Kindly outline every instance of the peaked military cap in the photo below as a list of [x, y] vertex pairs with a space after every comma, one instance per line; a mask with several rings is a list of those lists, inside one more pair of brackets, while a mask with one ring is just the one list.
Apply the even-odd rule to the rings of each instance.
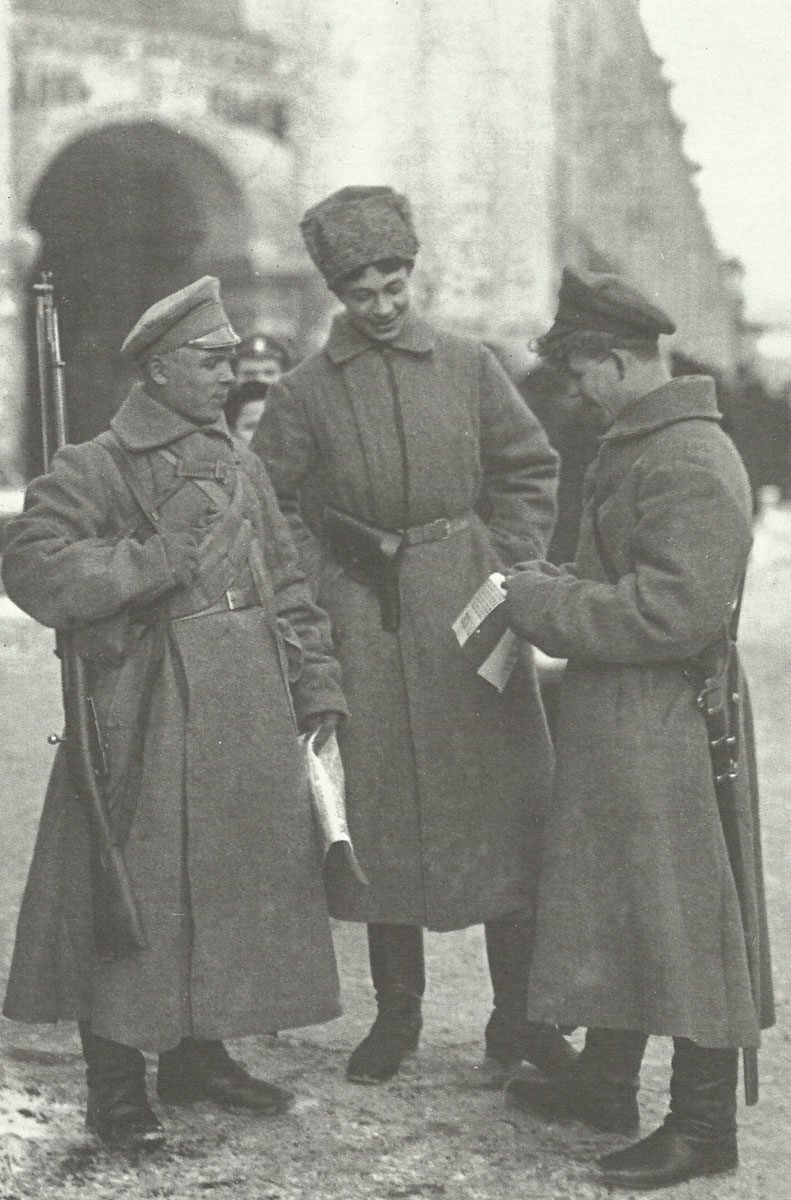
[[408, 199], [388, 186], [348, 186], [337, 191], [307, 210], [300, 224], [301, 231], [310, 256], [331, 288], [355, 271], [382, 259], [397, 258], [413, 261], [418, 251], [419, 245]]
[[677, 327], [668, 315], [618, 275], [577, 271], [566, 266], [563, 272], [559, 295], [559, 304], [553, 325], [541, 341], [546, 345], [577, 331], [594, 331], [628, 339], [656, 338], [661, 334], [673, 334]]
[[159, 301], [144, 312], [126, 338], [121, 348], [122, 353], [138, 361], [156, 353], [162, 353], [184, 346], [210, 350], [231, 349], [241, 341], [232, 327], [222, 304], [219, 281], [208, 274]]
[[274, 358], [278, 360], [286, 370], [292, 365], [293, 352], [286, 340], [275, 337], [267, 333], [256, 332], [242, 339], [236, 348], [235, 355], [236, 359], [247, 358], [261, 360]]

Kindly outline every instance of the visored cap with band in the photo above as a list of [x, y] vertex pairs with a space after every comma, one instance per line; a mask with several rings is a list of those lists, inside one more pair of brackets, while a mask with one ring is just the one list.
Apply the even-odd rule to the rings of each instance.
[[235, 352], [236, 359], [249, 358], [258, 360], [275, 359], [287, 370], [292, 364], [294, 357], [294, 349], [285, 338], [279, 338], [260, 331], [251, 334], [242, 339], [237, 346]]
[[666, 313], [618, 275], [577, 271], [567, 267], [563, 272], [559, 295], [559, 304], [553, 325], [542, 339], [544, 346], [578, 331], [593, 331], [627, 339], [656, 338], [661, 334], [673, 334], [677, 326]]
[[231, 350], [239, 344], [240, 339], [232, 327], [221, 300], [219, 280], [211, 276], [205, 276], [150, 306], [139, 319], [124, 341], [120, 351], [128, 357], [140, 361], [156, 353], [162, 353], [184, 346], [205, 350]]

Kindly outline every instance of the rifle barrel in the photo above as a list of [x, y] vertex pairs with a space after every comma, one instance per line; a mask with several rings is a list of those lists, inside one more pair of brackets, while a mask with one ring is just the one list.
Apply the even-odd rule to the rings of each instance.
[[[71, 786], [90, 823], [91, 843], [94, 939], [99, 957], [124, 957], [146, 947], [146, 940], [130, 879], [120, 849], [113, 841], [113, 831], [100, 781], [103, 774], [92, 753], [91, 730], [95, 716], [89, 691], [86, 667], [68, 631], [58, 631], [56, 641], [60, 656], [65, 723], [64, 749]], [[53, 450], [59, 450], [69, 442], [64, 364], [61, 354], [58, 315], [54, 302], [52, 274], [43, 272], [34, 287], [36, 299], [36, 332], [44, 469], [49, 471]]]
[[43, 466], [45, 473], [49, 468], [52, 456], [50, 405], [49, 389], [50, 385], [50, 366], [47, 353], [49, 339], [47, 332], [48, 325], [47, 308], [52, 304], [52, 290], [51, 277], [42, 272], [41, 281], [34, 286], [36, 301], [36, 340], [43, 461]]

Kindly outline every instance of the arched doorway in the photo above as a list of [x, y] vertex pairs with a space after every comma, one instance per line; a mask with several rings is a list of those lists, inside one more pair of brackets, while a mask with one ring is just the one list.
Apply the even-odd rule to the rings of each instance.
[[[245, 272], [250, 233], [244, 203], [233, 178], [213, 154], [197, 142], [153, 121], [106, 126], [75, 141], [52, 162], [33, 195], [27, 219], [42, 239], [38, 267], [53, 272], [60, 317], [72, 441], [83, 441], [105, 428], [127, 391], [135, 373], [119, 354], [120, 343], [136, 319], [149, 304], [206, 272], [236, 284]], [[29, 467], [38, 467], [37, 415], [32, 415], [28, 448]]]

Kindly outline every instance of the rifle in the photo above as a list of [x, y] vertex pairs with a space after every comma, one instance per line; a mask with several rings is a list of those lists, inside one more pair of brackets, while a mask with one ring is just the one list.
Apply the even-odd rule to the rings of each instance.
[[[736, 783], [739, 776], [739, 663], [736, 646], [741, 603], [745, 579], [742, 575], [736, 598], [732, 604], [730, 618], [724, 625], [720, 638], [705, 649], [685, 667], [684, 674], [696, 689], [696, 701], [705, 721], [716, 802], [728, 859], [738, 899], [751, 991], [756, 1014], [760, 1014], [760, 965], [758, 959], [759, 936], [756, 917], [749, 898], [745, 858], [740, 829]], [[743, 1084], [746, 1106], [756, 1105], [759, 1095], [759, 1080], [757, 1047], [742, 1047]], [[617, 582], [619, 578], [599, 528], [599, 502], [592, 507], [592, 530], [599, 558], [610, 581]]]
[[[733, 605], [730, 621], [725, 623], [721, 639], [700, 653], [691, 676], [698, 689], [697, 704], [703, 714], [707, 731], [715, 794], [721, 826], [738, 899], [753, 1000], [758, 1013], [760, 994], [760, 968], [758, 960], [759, 938], [756, 919], [748, 894], [746, 864], [739, 824], [736, 785], [739, 774], [739, 713], [740, 709], [739, 666], [736, 648], [738, 623], [743, 585], [743, 579], [738, 596]], [[757, 1104], [759, 1091], [758, 1059], [756, 1047], [744, 1047], [742, 1051], [743, 1077], [745, 1102], [747, 1106]]]
[[[90, 853], [93, 908], [93, 929], [97, 952], [101, 958], [121, 958], [146, 947], [146, 941], [131, 883], [120, 847], [115, 842], [104, 793], [108, 775], [95, 711], [89, 689], [85, 662], [77, 650], [71, 633], [60, 629], [56, 634], [56, 652], [60, 660], [65, 727], [63, 736], [53, 735], [48, 739], [51, 744], [63, 743], [70, 784], [89, 821], [91, 837]], [[36, 300], [36, 334], [44, 471], [49, 469], [52, 453], [68, 443], [68, 434], [64, 366], [61, 356], [58, 316], [54, 301], [51, 274], [42, 273], [40, 281], [34, 285]]]

